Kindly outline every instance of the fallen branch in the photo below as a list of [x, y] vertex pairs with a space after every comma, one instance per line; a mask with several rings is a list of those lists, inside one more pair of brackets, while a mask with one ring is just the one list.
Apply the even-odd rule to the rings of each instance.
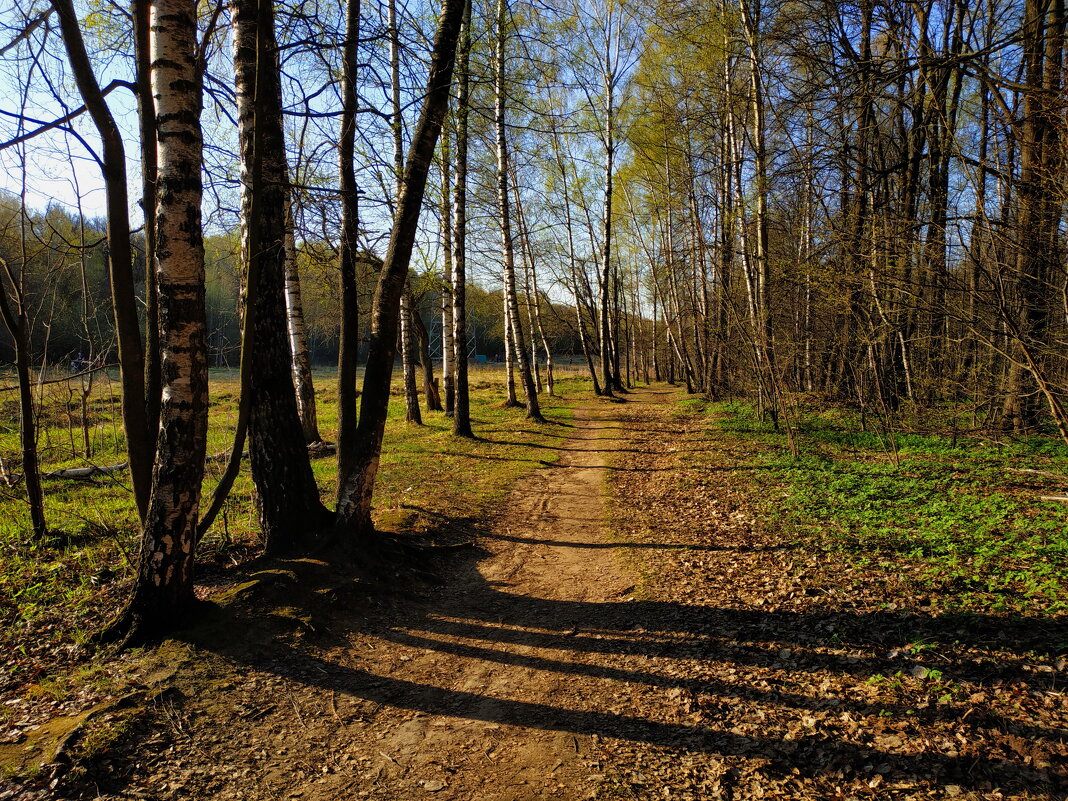
[[1068, 496], [1040, 496], [1039, 500], [1043, 501], [1047, 501], [1068, 502]]
[[115, 473], [124, 470], [128, 467], [128, 463], [124, 462], [119, 464], [104, 466], [91, 466], [80, 468], [72, 468], [53, 471], [45, 474], [41, 477], [48, 479], [61, 479], [84, 480], [91, 478], [98, 475], [105, 475]]
[[[33, 383], [40, 386], [66, 382], [78, 378], [86, 376], [101, 370], [106, 370], [116, 365], [106, 364], [101, 366], [92, 367], [82, 371], [72, 373], [59, 378], [37, 381]], [[12, 386], [0, 387], [0, 392], [16, 391], [20, 388], [17, 384]]]
[[1007, 472], [1018, 473], [1052, 479], [1064, 482], [1068, 482], [1068, 476], [1062, 474], [1058, 474], [1050, 472], [1027, 468], [1009, 468]]
[[[330, 455], [336, 453], [336, 445], [331, 442], [316, 441], [308, 444], [307, 446], [309, 453], [312, 457], [318, 457]], [[223, 451], [207, 457], [207, 462], [212, 463], [225, 462], [229, 459], [230, 451]], [[249, 451], [246, 450], [242, 452], [242, 459], [249, 457]]]

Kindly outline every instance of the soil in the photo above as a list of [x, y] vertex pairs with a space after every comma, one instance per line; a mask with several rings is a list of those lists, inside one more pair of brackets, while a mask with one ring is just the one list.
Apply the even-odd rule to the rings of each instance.
[[11, 797], [197, 799], [486, 799], [637, 799], [1062, 798], [1068, 793], [1068, 716], [1063, 667], [1046, 645], [1066, 642], [1064, 622], [941, 615], [885, 576], [874, 581], [830, 557], [781, 539], [773, 524], [755, 517], [747, 456], [707, 433], [707, 421], [679, 410], [672, 389], [646, 387], [619, 403], [597, 400], [578, 408], [573, 425], [559, 427], [561, 459], [521, 479], [494, 519], [448, 530], [473, 545], [433, 552], [430, 574], [400, 570], [381, 582], [342, 580], [327, 566], [305, 559], [259, 574], [253, 602], [234, 601], [200, 629], [156, 652], [153, 670], [138, 677], [138, 711], [106, 714], [91, 758], [8, 791]]

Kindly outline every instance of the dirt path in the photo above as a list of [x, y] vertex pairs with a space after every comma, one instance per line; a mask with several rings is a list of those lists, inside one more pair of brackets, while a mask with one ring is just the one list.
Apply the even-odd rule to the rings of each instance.
[[[373, 798], [409, 797], [414, 789], [437, 793], [435, 797], [497, 801], [560, 797], [571, 798], [588, 782], [591, 736], [574, 723], [579, 716], [603, 714], [605, 699], [596, 651], [589, 643], [605, 636], [603, 629], [590, 627], [583, 610], [621, 600], [633, 588], [604, 533], [607, 454], [622, 442], [611, 404], [593, 403], [578, 408], [572, 428], [561, 428], [561, 460], [524, 478], [513, 490], [494, 525], [481, 539], [485, 557], [465, 565], [471, 573], [454, 577], [435, 610], [419, 620], [390, 629], [381, 647], [391, 649], [399, 663], [385, 674], [403, 689], [392, 702], [412, 708], [415, 714], [391, 724], [379, 740], [380, 752], [389, 755], [374, 771], [375, 786], [363, 789]], [[334, 656], [359, 667], [368, 652], [355, 650]]]

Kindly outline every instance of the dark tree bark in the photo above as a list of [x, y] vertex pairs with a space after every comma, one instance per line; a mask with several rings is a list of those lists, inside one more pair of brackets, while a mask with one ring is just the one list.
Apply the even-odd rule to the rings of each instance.
[[141, 159], [142, 192], [141, 205], [144, 216], [145, 260], [145, 400], [147, 437], [149, 449], [148, 462], [154, 461], [156, 438], [159, 426], [162, 381], [161, 368], [159, 318], [159, 302], [154, 259], [157, 168], [157, 149], [154, 105], [152, 96], [150, 50], [150, 0], [133, 0], [131, 7], [135, 49], [136, 81]]
[[419, 350], [419, 361], [422, 369], [423, 389], [428, 411], [444, 411], [438, 386], [434, 376], [433, 366], [429, 346], [429, 332], [418, 311], [413, 309], [411, 315], [414, 332], [414, 337], [418, 344]]
[[400, 298], [400, 332], [399, 336], [402, 360], [403, 383], [406, 413], [406, 421], [411, 424], [422, 425], [421, 413], [418, 401], [415, 366], [417, 361], [415, 351], [415, 339], [413, 329], [410, 289], [406, 286]]
[[342, 490], [352, 479], [356, 464], [357, 403], [356, 376], [359, 345], [359, 314], [356, 266], [358, 248], [359, 196], [354, 164], [357, 105], [358, 47], [360, 32], [360, 0], [347, 0], [346, 29], [343, 53], [342, 98], [343, 102], [338, 151], [342, 213], [340, 247], [340, 289], [341, 311], [338, 371], [338, 426], [337, 441], [339, 508]]
[[[40, 474], [33, 398], [31, 393], [29, 318], [26, 312], [24, 295], [18, 280], [5, 261], [0, 258], [0, 316], [13, 344], [17, 382], [19, 394], [20, 434], [20, 445], [23, 464], [23, 473], [34, 538], [39, 540], [44, 538], [48, 533]], [[5, 279], [10, 286], [14, 304], [8, 299], [8, 291], [3, 284]]]
[[457, 127], [453, 205], [453, 260], [451, 280], [451, 292], [453, 308], [453, 358], [455, 403], [453, 418], [453, 433], [457, 436], [473, 438], [471, 426], [468, 373], [468, 348], [466, 318], [466, 211], [468, 152], [469, 87], [469, 59], [471, 47], [471, 0], [464, 0], [462, 33], [456, 67], [458, 76], [456, 117]]
[[1005, 321], [1013, 334], [1013, 360], [1009, 369], [1003, 412], [1007, 427], [1022, 432], [1038, 423], [1039, 393], [1044, 395], [1057, 422], [1064, 426], [1063, 414], [1058, 411], [1059, 401], [1048, 389], [1044, 353], [1050, 318], [1050, 278], [1059, 260], [1059, 225], [1061, 216], [1056, 184], [1062, 173], [1059, 169], [1060, 126], [1064, 124], [1058, 112], [1065, 29], [1064, 0], [1027, 0], [1024, 7], [1023, 48], [1026, 88], [1023, 94], [1024, 105], [1020, 135], [1020, 170], [1017, 193], [1018, 211], [1015, 264], [1019, 310], [1007, 312], [1016, 318]]
[[285, 297], [285, 247], [287, 178], [279, 74], [275, 42], [273, 4], [256, 0], [239, 0], [232, 6], [235, 78], [242, 171], [242, 257], [247, 267], [245, 336], [252, 335], [248, 431], [251, 473], [258, 492], [261, 531], [267, 553], [299, 553], [315, 541], [317, 532], [330, 523], [331, 516], [320, 500], [297, 408]]
[[348, 479], [339, 489], [338, 521], [360, 532], [371, 532], [371, 501], [379, 462], [388, 406], [391, 376], [395, 359], [399, 317], [399, 303], [406, 281], [429, 171], [448, 104], [458, 37], [464, 13], [464, 0], [444, 0], [432, 52], [427, 91], [408, 154], [389, 245], [373, 302], [370, 344], [361, 401], [361, 414], [352, 453], [353, 469]]
[[102, 142], [101, 167], [105, 185], [107, 216], [107, 236], [112, 300], [118, 346], [123, 403], [123, 420], [132, 482], [137, 509], [143, 522], [147, 511], [151, 482], [152, 448], [145, 403], [145, 363], [138, 317], [132, 267], [125, 150], [121, 134], [102, 93], [87, 52], [71, 0], [52, 0], [59, 19], [65, 46], [76, 83]]

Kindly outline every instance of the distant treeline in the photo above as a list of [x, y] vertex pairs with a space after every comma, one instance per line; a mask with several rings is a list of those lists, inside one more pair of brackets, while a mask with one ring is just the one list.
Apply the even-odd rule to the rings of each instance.
[[[0, 195], [0, 254], [22, 281], [33, 311], [31, 338], [36, 363], [64, 365], [81, 358], [87, 362], [114, 357], [114, 326], [107, 270], [105, 220], [73, 214], [59, 205], [28, 213], [22, 221], [18, 198]], [[205, 237], [206, 300], [209, 357], [211, 366], [236, 366], [239, 360], [240, 337], [238, 237], [236, 233]], [[338, 355], [338, 270], [336, 260], [326, 256], [332, 249], [321, 246], [299, 247], [305, 317], [311, 358], [316, 365], [336, 365]], [[487, 356], [491, 361], [504, 354], [502, 290], [488, 289], [473, 283], [468, 285], [469, 354]], [[430, 350], [435, 359], [441, 355], [441, 291], [435, 276], [422, 276], [413, 283], [416, 307], [430, 334]], [[559, 354], [582, 354], [571, 320], [575, 319], [574, 306], [544, 302], [542, 309], [547, 334]], [[131, 235], [140, 308], [144, 307], [144, 237], [140, 232]], [[359, 276], [364, 342], [376, 275], [367, 270]], [[9, 335], [0, 327], [0, 362], [10, 363], [14, 357]]]

